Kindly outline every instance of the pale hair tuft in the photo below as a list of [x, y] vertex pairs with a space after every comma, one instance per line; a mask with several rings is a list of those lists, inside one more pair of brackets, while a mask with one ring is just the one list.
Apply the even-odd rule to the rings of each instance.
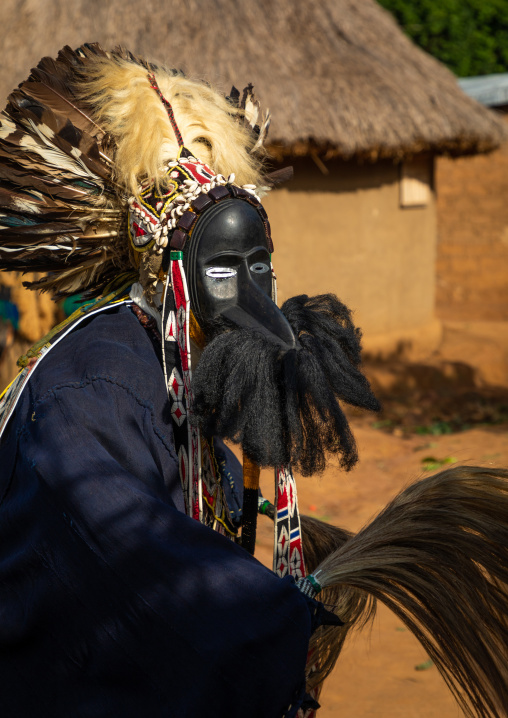
[[[159, 183], [165, 172], [165, 166], [169, 160], [176, 159], [179, 147], [165, 107], [150, 83], [147, 69], [126, 59], [97, 57], [87, 65], [88, 80], [80, 84], [80, 94], [94, 107], [94, 118], [114, 139], [117, 147], [115, 157], [115, 180], [129, 193], [136, 195], [140, 184], [145, 181]], [[208, 165], [214, 172], [226, 176], [234, 172], [236, 184], [262, 184], [262, 162], [249, 153], [255, 140], [252, 134], [237, 118], [241, 111], [235, 109], [219, 93], [203, 82], [191, 80], [158, 67], [154, 73], [161, 92], [170, 103], [185, 145], [196, 157]]]

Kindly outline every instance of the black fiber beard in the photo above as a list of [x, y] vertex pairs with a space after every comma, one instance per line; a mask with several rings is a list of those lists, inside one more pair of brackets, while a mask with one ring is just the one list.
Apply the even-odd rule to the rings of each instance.
[[306, 294], [287, 300], [281, 308], [298, 340], [299, 347], [285, 352], [267, 337], [254, 329], [230, 328], [227, 322], [217, 321], [210, 341], [205, 348], [193, 377], [194, 409], [195, 418], [205, 436], [218, 436], [240, 444], [244, 453], [260, 466], [280, 466], [290, 464], [304, 476], [321, 472], [325, 469], [327, 455], [338, 455], [341, 467], [350, 470], [358, 459], [356, 444], [347, 420], [339, 404], [340, 400], [357, 407], [376, 411], [381, 408], [359, 368], [361, 360], [361, 332], [352, 323], [350, 310], [333, 295], [327, 294], [309, 298]]

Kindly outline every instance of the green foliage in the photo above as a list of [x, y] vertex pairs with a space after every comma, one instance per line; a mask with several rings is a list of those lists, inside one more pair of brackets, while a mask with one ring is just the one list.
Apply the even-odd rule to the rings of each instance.
[[415, 433], [422, 435], [432, 435], [437, 436], [445, 434], [449, 434], [453, 433], [453, 428], [450, 422], [446, 421], [437, 420], [428, 425], [424, 425], [415, 427]]
[[377, 429], [386, 429], [392, 427], [394, 422], [392, 420], [388, 419], [384, 419], [384, 420], [375, 421], [371, 423], [372, 428]]
[[428, 456], [421, 460], [423, 471], [435, 471], [449, 465], [457, 462], [457, 459], [454, 457], [446, 457], [442, 459], [438, 459], [432, 456]]
[[430, 669], [434, 664], [432, 660], [430, 659], [416, 665], [415, 668], [416, 671], [421, 671]]
[[392, 13], [401, 27], [415, 43], [449, 67], [459, 77], [474, 76], [508, 71], [508, 0], [379, 0], [380, 4]]

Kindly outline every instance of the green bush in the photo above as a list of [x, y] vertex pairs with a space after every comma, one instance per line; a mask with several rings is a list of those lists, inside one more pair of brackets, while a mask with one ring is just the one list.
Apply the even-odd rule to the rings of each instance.
[[458, 77], [475, 76], [508, 71], [508, 0], [379, 0], [380, 4], [392, 13], [403, 30], [415, 43], [449, 67]]

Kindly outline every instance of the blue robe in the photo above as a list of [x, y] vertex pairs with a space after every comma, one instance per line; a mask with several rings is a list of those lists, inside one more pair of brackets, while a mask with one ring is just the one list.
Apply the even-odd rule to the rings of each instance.
[[0, 702], [2, 718], [214, 718], [276, 718], [294, 714], [302, 698], [304, 667], [316, 606], [302, 595], [291, 578], [280, 579], [236, 544], [185, 515], [167, 397], [156, 344], [127, 306], [113, 308], [84, 322], [55, 347], [34, 372], [0, 443]]

